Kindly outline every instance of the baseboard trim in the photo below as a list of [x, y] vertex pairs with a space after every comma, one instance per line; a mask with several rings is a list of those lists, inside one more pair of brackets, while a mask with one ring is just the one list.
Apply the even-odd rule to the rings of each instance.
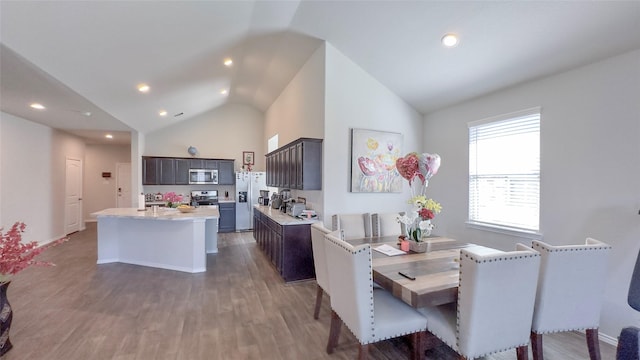
[[[606, 334], [601, 333], [599, 332], [598, 334], [599, 340], [603, 342], [615, 346], [613, 347], [617, 347], [618, 343], [618, 338], [616, 337], [612, 337]], [[578, 332], [582, 334], [586, 334], [586, 330], [579, 330]]]

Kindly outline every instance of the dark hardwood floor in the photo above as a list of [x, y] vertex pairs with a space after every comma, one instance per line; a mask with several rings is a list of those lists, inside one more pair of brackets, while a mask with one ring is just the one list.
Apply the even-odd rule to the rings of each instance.
[[[58, 264], [53, 268], [31, 267], [16, 276], [9, 287], [8, 296], [14, 312], [10, 337], [14, 346], [2, 360], [31, 359], [62, 360], [87, 359], [354, 359], [357, 354], [357, 342], [345, 327], [335, 353], [329, 357], [325, 351], [329, 328], [330, 308], [329, 299], [325, 297], [319, 320], [312, 319], [316, 286], [314, 280], [285, 285], [257, 247], [250, 232], [219, 235], [219, 254], [208, 256], [207, 273], [191, 274], [124, 264], [96, 265], [96, 223], [87, 223], [87, 230], [72, 235], [70, 241], [49, 250], [39, 257]], [[545, 336], [545, 355], [547, 360], [588, 359], [587, 347], [582, 334], [568, 333]], [[404, 339], [380, 342], [370, 349], [371, 359], [408, 359], [409, 347]], [[428, 351], [426, 359], [450, 359], [454, 355], [444, 345]], [[609, 344], [601, 343], [603, 360], [615, 359], [615, 348]], [[486, 358], [492, 360], [516, 359], [515, 351], [507, 351]]]

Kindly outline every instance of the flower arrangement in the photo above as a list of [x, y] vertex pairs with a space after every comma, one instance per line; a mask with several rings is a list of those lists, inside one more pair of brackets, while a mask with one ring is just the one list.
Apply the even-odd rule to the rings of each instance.
[[174, 192], [168, 192], [163, 194], [163, 200], [167, 202], [166, 206], [170, 208], [175, 207], [177, 207], [182, 200], [183, 200], [183, 196], [179, 195]]
[[430, 178], [437, 173], [440, 165], [440, 158], [438, 154], [420, 154], [413, 152], [402, 158], [398, 158], [396, 162], [396, 166], [401, 176], [408, 180], [412, 196], [408, 202], [414, 208], [406, 215], [398, 216], [397, 220], [405, 225], [406, 233], [406, 238], [419, 242], [425, 237], [429, 236], [434, 226], [431, 221], [436, 215], [442, 211], [441, 205], [437, 202], [425, 196], [426, 190]]
[[397, 220], [405, 225], [406, 233], [406, 238], [408, 238], [420, 242], [423, 237], [429, 236], [434, 226], [431, 222], [435, 215], [441, 212], [442, 208], [439, 203], [423, 195], [419, 195], [410, 199], [408, 203], [414, 205], [414, 210], [408, 215], [398, 216]]
[[10, 281], [12, 276], [32, 265], [41, 266], [56, 266], [52, 263], [33, 260], [34, 258], [50, 247], [57, 245], [69, 239], [66, 237], [61, 238], [44, 246], [39, 246], [38, 242], [34, 241], [25, 244], [21, 242], [22, 238], [22, 234], [25, 230], [26, 226], [23, 222], [16, 222], [6, 233], [2, 232], [4, 228], [0, 228], [0, 285]]

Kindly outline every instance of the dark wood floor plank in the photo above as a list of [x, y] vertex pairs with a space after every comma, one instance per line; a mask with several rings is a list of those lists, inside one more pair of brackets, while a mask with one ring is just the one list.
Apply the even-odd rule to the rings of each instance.
[[[285, 284], [253, 240], [251, 232], [219, 234], [219, 253], [207, 255], [207, 273], [191, 274], [124, 264], [110, 264], [96, 265], [96, 223], [87, 223], [87, 230], [74, 234], [70, 241], [43, 253], [39, 259], [56, 263], [54, 268], [30, 268], [17, 275], [10, 285], [8, 295], [14, 311], [11, 338], [14, 347], [2, 360], [32, 359], [61, 360], [129, 360], [168, 359], [172, 360], [299, 359], [310, 360], [333, 359], [354, 359], [358, 352], [358, 342], [345, 326], [333, 355], [326, 354], [330, 317], [330, 300], [328, 296], [323, 297], [319, 320], [313, 319], [316, 291], [315, 280]], [[589, 358], [583, 333], [545, 334], [545, 359], [550, 360], [585, 360]], [[370, 359], [381, 360], [409, 358], [410, 347], [405, 338], [377, 343], [369, 348]], [[443, 345], [428, 351], [426, 359], [455, 359], [454, 353]], [[615, 358], [615, 349], [611, 345], [600, 343], [603, 360]], [[514, 350], [488, 356], [487, 360], [515, 360]]]

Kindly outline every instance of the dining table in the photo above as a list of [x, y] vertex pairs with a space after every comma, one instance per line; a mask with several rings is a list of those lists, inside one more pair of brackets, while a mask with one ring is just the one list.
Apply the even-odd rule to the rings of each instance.
[[426, 252], [420, 253], [409, 251], [390, 256], [376, 250], [378, 246], [387, 245], [399, 250], [399, 241], [398, 236], [383, 236], [344, 240], [355, 246], [365, 244], [371, 244], [373, 281], [396, 297], [415, 308], [441, 305], [457, 301], [457, 291], [459, 280], [459, 266], [460, 250], [464, 248], [473, 248], [475, 252], [484, 254], [493, 253], [502, 251], [445, 237], [434, 236], [429, 238]]

